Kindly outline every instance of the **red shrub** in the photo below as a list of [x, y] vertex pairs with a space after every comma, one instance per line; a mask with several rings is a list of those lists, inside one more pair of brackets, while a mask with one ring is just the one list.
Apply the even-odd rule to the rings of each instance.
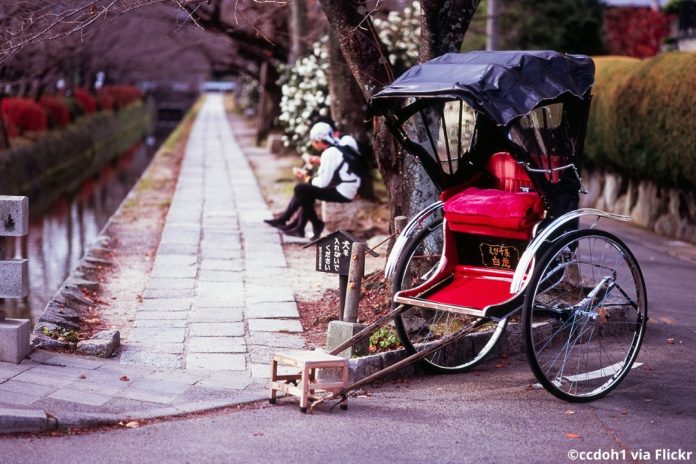
[[48, 96], [46, 95], [41, 97], [39, 104], [44, 109], [47, 114], [49, 121], [53, 127], [63, 127], [70, 123], [70, 113], [68, 108], [65, 104], [62, 99], [54, 96]]
[[659, 52], [662, 41], [668, 36], [670, 19], [666, 14], [646, 7], [615, 7], [607, 10], [604, 16], [605, 40], [610, 53], [614, 55], [624, 55], [643, 58], [654, 56]]
[[105, 90], [102, 89], [96, 93], [96, 99], [97, 105], [100, 110], [112, 110], [114, 106], [114, 100], [112, 96]]
[[82, 105], [86, 113], [91, 113], [97, 110], [97, 102], [95, 99], [86, 89], [79, 88], [74, 91], [74, 96]]
[[44, 131], [47, 127], [47, 117], [45, 112], [37, 103], [32, 100], [24, 98], [6, 98], [2, 100], [2, 109], [5, 119], [11, 121], [17, 128], [20, 132], [31, 131]]
[[2, 116], [5, 129], [7, 137], [11, 139], [17, 136], [18, 132], [16, 127], [9, 118], [5, 117], [5, 115], [3, 111], [1, 115]]
[[117, 109], [128, 105], [143, 98], [143, 94], [137, 87], [129, 85], [111, 85], [107, 86], [104, 86], [101, 90], [110, 96], [113, 100], [115, 109]]

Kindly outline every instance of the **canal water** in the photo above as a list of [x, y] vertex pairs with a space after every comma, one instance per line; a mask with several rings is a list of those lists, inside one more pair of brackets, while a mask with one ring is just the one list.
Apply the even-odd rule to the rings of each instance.
[[6, 313], [7, 317], [29, 319], [35, 324], [49, 301], [54, 295], [84, 254], [94, 242], [99, 233], [146, 168], [160, 144], [170, 131], [171, 127], [158, 128], [155, 133], [101, 170], [97, 176], [84, 181], [76, 191], [65, 194], [45, 212], [33, 211], [30, 197], [30, 224], [28, 236], [20, 238], [6, 237], [4, 243], [6, 258], [28, 258], [29, 282], [29, 296], [23, 300], [5, 299], [0, 306]]

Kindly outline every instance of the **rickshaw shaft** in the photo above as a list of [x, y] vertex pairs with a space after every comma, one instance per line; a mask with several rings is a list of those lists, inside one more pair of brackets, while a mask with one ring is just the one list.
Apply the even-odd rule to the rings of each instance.
[[[422, 351], [419, 351], [396, 363], [356, 382], [348, 386], [341, 391], [330, 395], [318, 401], [310, 407], [312, 408], [321, 402], [335, 399], [345, 397], [348, 392], [355, 390], [376, 380], [379, 378], [396, 371], [407, 365], [420, 360], [437, 351], [463, 338], [488, 319], [483, 318], [479, 318], [461, 329], [455, 333], [450, 335]], [[383, 319], [396, 316], [390, 313], [378, 321], [379, 323]], [[401, 305], [391, 312], [393, 312], [407, 305]], [[352, 338], [355, 338], [363, 332], [361, 332]], [[401, 309], [399, 313], [405, 310]]]

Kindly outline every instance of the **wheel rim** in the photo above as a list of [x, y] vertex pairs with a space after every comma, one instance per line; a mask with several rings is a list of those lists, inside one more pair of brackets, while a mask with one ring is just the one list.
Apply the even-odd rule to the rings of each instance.
[[635, 259], [621, 242], [611, 236], [595, 232], [582, 234], [549, 251], [550, 259], [543, 259], [544, 267], [530, 282], [533, 290], [533, 298], [527, 301], [525, 310], [529, 318], [526, 324], [528, 349], [535, 374], [542, 384], [553, 393], [564, 398], [594, 398], [605, 394], [620, 382], [630, 369], [637, 354], [643, 336], [646, 319], [646, 304], [643, 280]]
[[[414, 353], [429, 347], [472, 322], [475, 317], [426, 308], [413, 306], [396, 318], [395, 323], [401, 342], [409, 352]], [[487, 323], [481, 326], [477, 332], [424, 358], [423, 362], [438, 371], [449, 372], [459, 372], [470, 369], [482, 361], [494, 347], [504, 332], [508, 319], [499, 321]], [[442, 243], [442, 230], [441, 221], [437, 221], [423, 230], [414, 240], [411, 246], [407, 248], [405, 259], [397, 270], [394, 280], [394, 292], [411, 288], [422, 284], [435, 269], [441, 259]]]

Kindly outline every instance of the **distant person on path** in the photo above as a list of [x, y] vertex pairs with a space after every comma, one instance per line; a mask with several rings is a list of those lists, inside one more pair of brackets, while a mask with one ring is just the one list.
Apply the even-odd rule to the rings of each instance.
[[[352, 201], [356, 195], [360, 186], [361, 178], [354, 159], [359, 158], [357, 144], [354, 138], [350, 136], [344, 136], [339, 140], [335, 138], [334, 132], [330, 125], [324, 122], [319, 122], [314, 125], [310, 131], [310, 142], [315, 149], [321, 152], [321, 156], [312, 156], [306, 160], [310, 164], [319, 165], [316, 176], [309, 182], [300, 182], [295, 186], [293, 196], [284, 212], [276, 218], [264, 220], [267, 224], [282, 229], [286, 235], [304, 237], [304, 231], [307, 221], [311, 222], [313, 230], [312, 240], [319, 238], [324, 228], [324, 222], [319, 219], [314, 208], [315, 199], [331, 202], [346, 203]], [[287, 223], [298, 209], [301, 209], [296, 223], [292, 223], [289, 228]], [[304, 170], [296, 170], [295, 174], [299, 181], [303, 181], [306, 174]]]

